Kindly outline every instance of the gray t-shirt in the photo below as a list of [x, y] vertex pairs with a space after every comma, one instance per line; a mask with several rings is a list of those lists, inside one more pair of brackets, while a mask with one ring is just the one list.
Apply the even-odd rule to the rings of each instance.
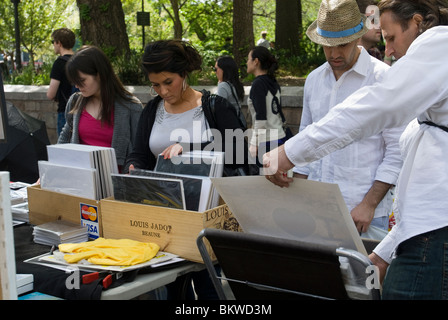
[[[235, 108], [235, 110], [240, 110], [240, 104], [236, 96], [237, 94], [235, 89], [231, 83], [225, 82], [219, 82], [217, 88], [216, 94], [224, 98], [230, 102]], [[233, 89], [233, 94], [232, 92]]]
[[209, 127], [204, 114], [202, 106], [198, 106], [185, 112], [177, 114], [168, 113], [165, 109], [163, 100], [162, 99], [157, 108], [155, 121], [151, 133], [149, 141], [149, 146], [151, 151], [156, 157], [169, 146], [177, 142], [200, 143], [210, 141], [209, 136], [206, 131]]

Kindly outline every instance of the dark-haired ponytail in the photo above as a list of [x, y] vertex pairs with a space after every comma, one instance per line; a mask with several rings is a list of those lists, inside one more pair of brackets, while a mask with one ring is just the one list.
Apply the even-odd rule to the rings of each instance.
[[202, 59], [198, 51], [187, 42], [180, 40], [160, 40], [151, 43], [146, 46], [142, 59], [143, 68], [146, 73], [159, 73], [165, 71], [178, 74], [183, 77], [196, 70], [201, 70]]
[[184, 44], [185, 56], [188, 61], [189, 68], [188, 71], [189, 73], [195, 71], [201, 71], [202, 69], [202, 58], [197, 50], [193, 47], [189, 45], [187, 45], [184, 41]]
[[260, 65], [261, 69], [267, 71], [267, 75], [274, 79], [275, 81], [275, 74], [279, 67], [277, 60], [266, 47], [260, 46], [255, 46], [251, 51], [252, 60], [253, 59], [258, 58]]

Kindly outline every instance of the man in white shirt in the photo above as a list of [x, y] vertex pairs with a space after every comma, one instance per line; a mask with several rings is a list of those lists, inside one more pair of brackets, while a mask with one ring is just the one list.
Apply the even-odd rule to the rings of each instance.
[[[293, 181], [283, 174], [295, 165], [304, 165], [320, 158], [353, 142], [370, 136], [388, 128], [410, 123], [400, 140], [404, 162], [397, 184], [397, 199], [396, 224], [369, 256], [380, 272], [380, 279], [384, 277], [382, 299], [446, 299], [448, 295], [447, 274], [448, 265], [446, 244], [448, 240], [448, 131], [448, 85], [446, 78], [448, 67], [445, 54], [448, 50], [448, 6], [446, 1], [432, 0], [419, 1], [397, 0], [383, 0], [379, 3], [381, 26], [386, 45], [386, 56], [393, 56], [398, 60], [379, 83], [361, 88], [329, 112], [322, 120], [311, 125], [281, 146], [266, 154], [263, 160], [264, 166], [273, 174], [266, 178], [279, 186], [286, 187]], [[421, 124], [415, 123], [415, 117]]]
[[[404, 127], [387, 129], [367, 139], [363, 139], [330, 154], [304, 167], [294, 167], [295, 176], [312, 180], [338, 184], [358, 231], [363, 233], [363, 237], [382, 239], [387, 232], [393, 199], [390, 190], [395, 184], [402, 166], [402, 161], [399, 148], [399, 140]], [[309, 74], [305, 84], [302, 116], [299, 131], [303, 130], [309, 125], [322, 119], [331, 109], [361, 87], [373, 84], [382, 79], [389, 66], [369, 55], [365, 49], [358, 45], [359, 40], [368, 30], [355, 0], [337, 1], [332, 6], [323, 1], [316, 23], [308, 29], [307, 34], [312, 41], [323, 46], [327, 62]], [[344, 36], [334, 37], [330, 34], [321, 35], [317, 31], [317, 24], [322, 29], [336, 33], [341, 32]], [[352, 28], [352, 32], [343, 32]]]
[[267, 31], [262, 31], [261, 34], [261, 38], [257, 41], [256, 45], [259, 46], [263, 46], [267, 48], [268, 49], [270, 49], [270, 42], [266, 39], [267, 35]]

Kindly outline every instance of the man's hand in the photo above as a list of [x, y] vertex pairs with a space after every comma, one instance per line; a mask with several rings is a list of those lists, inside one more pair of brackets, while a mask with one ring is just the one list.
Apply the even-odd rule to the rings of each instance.
[[367, 231], [374, 216], [375, 212], [376, 206], [369, 206], [366, 202], [362, 202], [354, 208], [351, 212], [351, 215], [354, 222], [359, 233], [362, 233]]
[[287, 171], [294, 167], [291, 161], [288, 159], [284, 150], [284, 145], [283, 145], [263, 155], [263, 164], [264, 174], [267, 179], [273, 183], [281, 187], [288, 187], [293, 180], [294, 179], [287, 177]]
[[377, 207], [392, 186], [392, 185], [381, 181], [375, 180], [372, 185], [372, 186], [366, 194], [360, 204], [354, 208], [351, 212], [352, 217], [357, 228], [358, 232], [366, 232], [371, 222], [374, 217], [375, 211]]

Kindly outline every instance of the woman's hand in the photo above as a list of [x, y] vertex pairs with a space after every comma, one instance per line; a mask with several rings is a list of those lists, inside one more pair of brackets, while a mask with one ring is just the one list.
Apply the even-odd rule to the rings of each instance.
[[176, 143], [166, 148], [161, 154], [163, 155], [164, 159], [169, 159], [182, 153], [183, 149], [181, 145], [182, 144]]
[[256, 145], [254, 145], [250, 144], [249, 149], [250, 155], [254, 158], [258, 157], [257, 156], [258, 149]]

